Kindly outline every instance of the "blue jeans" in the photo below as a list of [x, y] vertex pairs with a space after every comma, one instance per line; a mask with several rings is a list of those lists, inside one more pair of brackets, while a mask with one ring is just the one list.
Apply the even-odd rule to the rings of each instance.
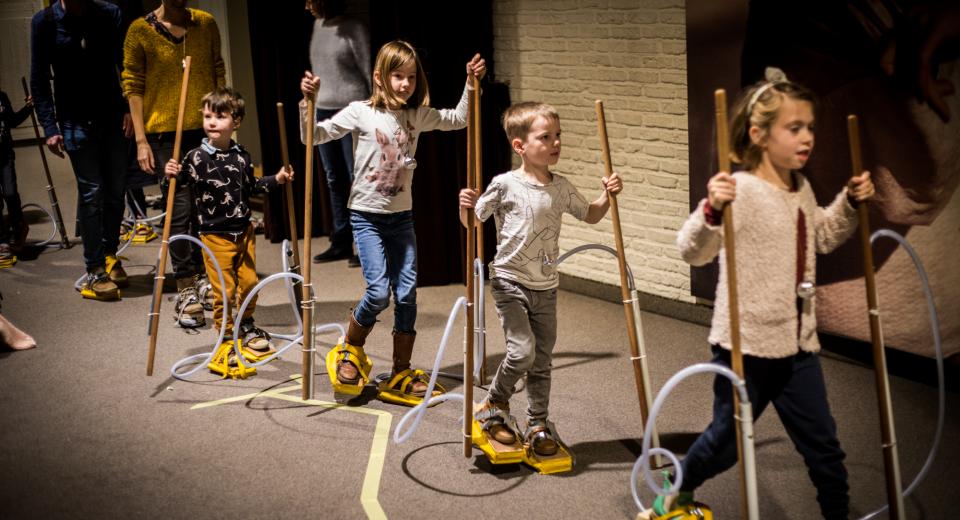
[[118, 247], [120, 228], [124, 207], [123, 197], [126, 184], [126, 138], [122, 135], [121, 120], [117, 121], [85, 123], [61, 122], [64, 146], [68, 154], [77, 180], [78, 190], [78, 201], [77, 216], [84, 249], [83, 256], [88, 272], [105, 265], [105, 254], [115, 254]]
[[[772, 359], [744, 356], [744, 368], [748, 392], [755, 421], [759, 419], [768, 404], [773, 404], [786, 431], [806, 464], [810, 478], [817, 490], [817, 497], [823, 517], [827, 519], [847, 519], [849, 511], [847, 472], [843, 463], [845, 456], [837, 438], [836, 424], [830, 412], [819, 357], [815, 354], [801, 352], [788, 358]], [[716, 376], [714, 383], [713, 421], [692, 445], [682, 463], [684, 478], [681, 490], [692, 491], [706, 480], [733, 466], [737, 461], [732, 385], [726, 377]], [[730, 352], [715, 345], [713, 362], [730, 368]]]
[[[340, 139], [322, 144], [318, 146], [322, 167], [325, 173], [331, 208], [333, 229], [330, 236], [332, 248], [349, 248], [352, 242], [351, 219], [347, 204], [353, 179], [353, 171], [354, 165], [352, 136], [348, 134]], [[317, 109], [317, 120], [322, 121], [335, 115], [340, 110]]]
[[393, 295], [395, 307], [394, 331], [414, 334], [416, 318], [416, 284], [417, 278], [416, 255], [416, 239], [411, 211], [389, 214], [380, 214], [350, 210], [350, 217], [363, 275], [367, 285], [364, 295], [354, 311], [354, 318], [358, 324], [367, 327], [373, 326], [379, 313], [388, 308], [391, 290]]

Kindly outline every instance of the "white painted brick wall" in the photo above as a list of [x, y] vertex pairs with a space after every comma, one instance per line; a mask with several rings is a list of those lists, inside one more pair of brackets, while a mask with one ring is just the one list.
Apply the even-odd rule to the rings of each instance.
[[[509, 83], [512, 101], [542, 101], [554, 105], [561, 115], [563, 150], [556, 172], [569, 177], [590, 201], [598, 197], [603, 170], [594, 106], [595, 99], [603, 99], [614, 168], [624, 177], [625, 189], [618, 199], [627, 259], [633, 269], [640, 291], [684, 302], [695, 302], [690, 291], [689, 268], [680, 258], [673, 241], [688, 212], [688, 155], [685, 20], [684, 0], [494, 0], [494, 43], [497, 79]], [[619, 275], [615, 258], [604, 253], [584, 253], [561, 265], [562, 273], [618, 286]], [[585, 243], [601, 243], [614, 247], [610, 215], [592, 227], [565, 215], [560, 242], [561, 252]]]

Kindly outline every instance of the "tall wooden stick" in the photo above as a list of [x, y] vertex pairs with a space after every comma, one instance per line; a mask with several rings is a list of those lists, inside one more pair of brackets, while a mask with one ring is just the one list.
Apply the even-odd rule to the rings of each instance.
[[[301, 274], [298, 239], [295, 211], [295, 201], [291, 182], [284, 183], [283, 200], [288, 218], [288, 225], [292, 255], [290, 269], [294, 273]], [[278, 102], [277, 107], [281, 153], [283, 167], [289, 174], [292, 170], [289, 156], [283, 103]], [[302, 302], [302, 286], [298, 283], [294, 283], [294, 291], [298, 301]]]
[[[734, 226], [734, 218], [732, 205], [728, 203], [723, 208], [722, 214], [728, 294], [728, 308], [730, 324], [731, 358], [731, 367], [738, 377], [745, 381], [740, 333]], [[716, 126], [718, 165], [720, 171], [731, 173], [729, 130], [727, 119], [727, 101], [725, 89], [717, 89], [715, 93]], [[735, 420], [738, 458], [740, 469], [741, 491], [741, 505], [744, 516], [748, 513], [747, 499], [746, 470], [743, 459], [743, 444], [739, 419], [735, 413]], [[734, 389], [734, 410], [739, 410], [739, 396]]]
[[[474, 101], [474, 110], [470, 113], [475, 123], [473, 128], [475, 148], [472, 154], [474, 165], [474, 188], [483, 191], [482, 144], [481, 99], [480, 80], [475, 76], [471, 77], [473, 90], [471, 91]], [[484, 227], [481, 221], [476, 228], [476, 257], [485, 262], [484, 245]], [[486, 383], [487, 378], [486, 365], [486, 342], [484, 341], [483, 351], [480, 359], [479, 376], [479, 381], [481, 385]], [[485, 323], [475, 324], [479, 329], [485, 327]], [[483, 291], [485, 287], [479, 287], [478, 291]]]
[[[147, 376], [152, 376], [154, 364], [160, 312], [167, 255], [177, 178], [171, 176], [167, 192], [164, 225], [156, 273], [152, 305], [149, 317], [150, 321], [150, 335], [147, 368]], [[186, 56], [184, 60], [184, 68], [182, 78], [177, 123], [172, 157], [179, 162], [181, 157], [180, 152], [191, 61], [191, 56]]]
[[[62, 248], [70, 248], [71, 245], [67, 236], [66, 230], [58, 200], [53, 184], [52, 178], [44, 149], [44, 141], [41, 136], [34, 108], [31, 112], [31, 118], [39, 149], [43, 168], [47, 182], [46, 189], [51, 206], [54, 211], [55, 225], [59, 231]], [[21, 81], [25, 97], [29, 97], [30, 95], [25, 77], [21, 77]]]
[[[622, 232], [617, 199], [615, 194], [608, 194], [617, 252], [622, 301], [627, 325], [627, 329], [641, 418], [641, 424], [645, 425], [649, 410], [649, 403], [643, 375], [645, 359], [640, 353], [639, 341], [630, 293]], [[602, 100], [596, 100], [595, 107], [598, 123], [598, 129], [606, 176], [610, 177], [613, 173], [612, 162], [609, 145], [603, 105]]]
[[311, 263], [312, 212], [313, 204], [312, 196], [313, 184], [313, 163], [315, 120], [315, 100], [312, 95], [307, 101], [306, 155], [304, 176], [305, 180], [304, 223], [304, 246], [302, 250], [303, 281], [302, 319], [303, 327], [302, 370], [303, 374], [302, 399], [307, 400], [312, 399], [313, 367], [313, 309], [311, 277]]
[[[901, 479], [888, 375], [875, 279], [872, 251], [870, 240], [870, 224], [867, 201], [858, 203], [859, 233], [861, 247], [873, 354], [875, 366], [875, 377], [881, 425], [882, 447], [885, 471], [887, 495], [890, 518], [896, 520], [905, 518]], [[853, 177], [863, 173], [858, 120], [856, 115], [849, 115], [847, 119], [852, 171]]]
[[[464, 395], [463, 448], [464, 456], [468, 458], [472, 456], [472, 444], [471, 435], [473, 416], [474, 356], [474, 287], [473, 266], [476, 255], [476, 219], [474, 211], [467, 211], [467, 232], [465, 265], [467, 310], [466, 315], [464, 361]], [[472, 77], [474, 89], [468, 97], [468, 109], [467, 148], [468, 152], [467, 169], [467, 188], [476, 190], [476, 171], [478, 162], [476, 158], [479, 153], [479, 130], [477, 108], [478, 81]]]

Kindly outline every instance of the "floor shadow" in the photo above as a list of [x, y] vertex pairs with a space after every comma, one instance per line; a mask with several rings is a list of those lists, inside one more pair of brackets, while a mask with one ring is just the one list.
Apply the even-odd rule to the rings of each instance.
[[489, 491], [478, 491], [474, 493], [465, 493], [442, 488], [439, 484], [432, 484], [413, 474], [411, 470], [411, 459], [419, 455], [429, 456], [429, 451], [438, 449], [448, 445], [461, 445], [460, 442], [453, 441], [429, 444], [413, 450], [404, 457], [401, 465], [403, 473], [413, 481], [425, 488], [435, 492], [450, 496], [467, 497], [483, 497], [499, 495], [517, 487], [528, 477], [535, 472], [521, 464], [493, 465], [482, 454], [474, 456], [474, 469], [469, 470], [472, 474], [480, 472], [495, 476], [498, 480], [510, 484], [503, 488]]

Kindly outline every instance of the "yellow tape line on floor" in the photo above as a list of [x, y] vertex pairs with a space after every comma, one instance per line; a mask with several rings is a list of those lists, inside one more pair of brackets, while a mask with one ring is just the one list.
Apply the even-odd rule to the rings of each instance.
[[249, 400], [255, 398], [273, 398], [303, 404], [341, 410], [350, 412], [376, 416], [377, 420], [368, 462], [361, 491], [361, 504], [368, 518], [372, 520], [383, 520], [387, 518], [378, 500], [379, 485], [383, 470], [392, 416], [389, 412], [360, 407], [345, 406], [334, 402], [330, 402], [313, 399], [305, 401], [298, 397], [291, 396], [286, 394], [295, 390], [300, 390], [302, 386], [298, 384], [272, 390], [201, 403], [193, 406], [191, 410], [206, 408], [236, 402]]

